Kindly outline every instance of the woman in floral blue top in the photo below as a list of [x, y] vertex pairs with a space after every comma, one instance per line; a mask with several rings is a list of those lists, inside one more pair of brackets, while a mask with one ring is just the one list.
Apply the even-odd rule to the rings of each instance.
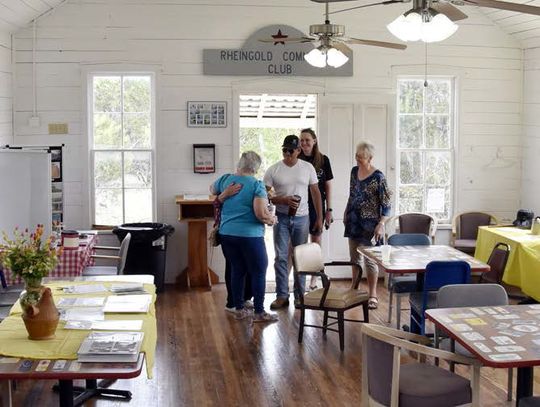
[[[352, 168], [351, 172], [349, 197], [344, 215], [345, 232], [344, 236], [349, 238], [349, 249], [351, 262], [359, 264], [361, 257], [357, 250], [358, 246], [371, 246], [373, 237], [377, 242], [383, 238], [384, 230], [384, 223], [390, 213], [390, 194], [384, 174], [379, 170], [373, 167], [371, 163], [374, 153], [374, 147], [371, 143], [362, 142], [357, 145], [355, 157], [358, 165]], [[367, 271], [367, 277], [369, 293], [368, 308], [375, 309], [378, 305], [377, 290], [378, 266], [370, 259], [364, 257], [364, 264]], [[362, 269], [358, 266], [353, 266], [353, 283]]]

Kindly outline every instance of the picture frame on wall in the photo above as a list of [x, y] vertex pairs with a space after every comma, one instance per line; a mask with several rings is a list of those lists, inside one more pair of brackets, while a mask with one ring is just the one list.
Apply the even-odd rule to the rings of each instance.
[[208, 174], [209, 173], [215, 173], [216, 169], [215, 160], [215, 144], [193, 144], [193, 169], [194, 173]]
[[197, 101], [187, 101], [187, 123], [188, 127], [227, 127], [227, 102]]

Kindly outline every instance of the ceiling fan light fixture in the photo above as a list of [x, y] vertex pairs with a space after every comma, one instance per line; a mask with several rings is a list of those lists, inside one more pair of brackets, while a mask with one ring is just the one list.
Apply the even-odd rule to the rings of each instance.
[[305, 54], [304, 59], [311, 65], [318, 68], [323, 68], [327, 66], [327, 65], [336, 68], [338, 68], [345, 64], [349, 59], [343, 52], [333, 47], [321, 46], [313, 49], [309, 53]]
[[394, 21], [387, 25], [388, 30], [396, 37], [403, 41], [412, 41], [435, 42], [442, 41], [448, 38], [457, 31], [458, 26], [454, 23], [445, 15], [437, 12], [430, 8], [424, 12], [413, 9], [398, 17]]
[[304, 59], [311, 65], [318, 68], [324, 68], [326, 65], [326, 53], [324, 49], [320, 49], [323, 47], [317, 47], [312, 50], [308, 53], [304, 55]]
[[344, 65], [349, 59], [343, 52], [333, 47], [327, 50], [327, 64], [335, 68], [338, 68]]

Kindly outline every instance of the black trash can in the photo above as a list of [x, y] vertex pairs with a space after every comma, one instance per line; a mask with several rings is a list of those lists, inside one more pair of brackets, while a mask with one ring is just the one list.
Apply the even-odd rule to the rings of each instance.
[[157, 292], [162, 292], [164, 287], [164, 279], [166, 267], [166, 261], [167, 239], [174, 231], [174, 227], [170, 225], [162, 223], [126, 223], [114, 228], [113, 232], [121, 242], [128, 233], [131, 233], [131, 239], [124, 270], [124, 274], [150, 274], [154, 276], [155, 283]]

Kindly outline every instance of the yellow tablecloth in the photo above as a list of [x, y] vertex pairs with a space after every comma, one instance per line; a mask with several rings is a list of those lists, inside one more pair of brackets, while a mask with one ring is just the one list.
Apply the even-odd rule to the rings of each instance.
[[540, 301], [540, 236], [531, 234], [530, 230], [508, 227], [501, 227], [497, 228], [484, 226], [479, 228], [475, 254], [475, 257], [483, 261], [487, 261], [495, 244], [500, 242], [508, 244], [511, 249], [503, 280], [507, 284], [519, 287], [523, 292], [538, 301]]
[[[62, 329], [65, 323], [60, 321], [54, 339], [39, 341], [29, 340], [21, 315], [21, 309], [18, 302], [12, 308], [9, 317], [0, 322], [0, 355], [23, 358], [38, 359], [77, 359], [77, 352], [82, 342], [91, 331], [85, 330], [70, 330]], [[156, 296], [154, 284], [144, 284], [145, 290], [152, 295], [152, 302], [148, 314], [105, 314], [105, 320], [142, 320], [144, 336], [141, 351], [145, 353], [147, 375], [151, 380], [154, 365], [157, 340], [157, 329], [155, 305]], [[112, 293], [95, 293], [83, 295], [65, 295], [59, 288], [68, 285], [95, 284], [102, 284], [108, 288], [113, 283], [105, 282], [78, 282], [56, 281], [45, 285], [51, 288], [56, 303], [60, 297], [91, 297], [112, 295]]]

